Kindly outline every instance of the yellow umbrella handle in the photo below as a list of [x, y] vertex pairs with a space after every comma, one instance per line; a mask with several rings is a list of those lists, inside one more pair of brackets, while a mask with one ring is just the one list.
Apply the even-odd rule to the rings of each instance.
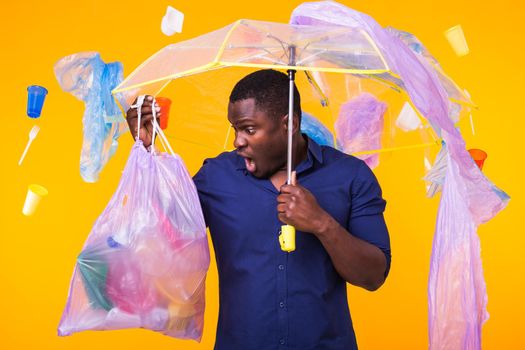
[[279, 241], [281, 249], [282, 250], [286, 252], [290, 252], [294, 251], [296, 247], [295, 242], [295, 238], [296, 232], [294, 227], [290, 225], [285, 225], [281, 226], [281, 232], [279, 236]]

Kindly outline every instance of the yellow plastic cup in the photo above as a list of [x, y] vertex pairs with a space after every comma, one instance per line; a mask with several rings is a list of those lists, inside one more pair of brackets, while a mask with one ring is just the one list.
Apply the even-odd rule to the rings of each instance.
[[469, 49], [461, 25], [457, 25], [445, 31], [444, 34], [447, 39], [452, 47], [457, 56], [464, 56], [469, 53]]
[[24, 205], [22, 212], [24, 215], [29, 216], [33, 215], [37, 208], [42, 198], [48, 195], [47, 189], [42, 186], [34, 184], [29, 185]]

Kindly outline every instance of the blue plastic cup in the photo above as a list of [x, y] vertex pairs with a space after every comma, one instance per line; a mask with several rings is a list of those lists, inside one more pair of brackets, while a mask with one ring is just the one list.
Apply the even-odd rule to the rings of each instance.
[[28, 94], [27, 111], [27, 115], [32, 118], [36, 118], [40, 117], [45, 98], [48, 92], [46, 88], [36, 85], [32, 85], [27, 88]]

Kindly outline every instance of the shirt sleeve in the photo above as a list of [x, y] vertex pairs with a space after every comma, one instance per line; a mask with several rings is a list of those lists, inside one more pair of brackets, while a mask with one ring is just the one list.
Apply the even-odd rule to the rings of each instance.
[[209, 214], [209, 207], [207, 197], [208, 199], [207, 193], [209, 193], [208, 169], [209, 167], [207, 158], [203, 164], [203, 165], [199, 170], [193, 177], [193, 180], [196, 186], [205, 222], [207, 227], [209, 226], [208, 222]]
[[383, 215], [386, 206], [386, 202], [382, 197], [382, 192], [379, 184], [375, 176], [368, 166], [364, 162], [360, 162], [356, 177], [352, 183], [351, 188], [351, 210], [349, 218], [348, 229], [351, 234], [378, 247], [385, 254], [387, 265], [385, 272], [385, 277], [388, 275], [391, 263], [391, 254], [389, 234]]

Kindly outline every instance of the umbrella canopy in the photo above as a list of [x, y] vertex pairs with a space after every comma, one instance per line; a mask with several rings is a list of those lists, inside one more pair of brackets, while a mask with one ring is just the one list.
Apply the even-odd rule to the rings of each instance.
[[[330, 25], [296, 25], [248, 20], [240, 20], [225, 27], [189, 40], [167, 46], [150, 57], [123, 81], [113, 92], [125, 113], [137, 96], [145, 94], [169, 97], [172, 101], [170, 121], [166, 134], [182, 155], [188, 146], [194, 154], [196, 145], [203, 146], [203, 156], [227, 149], [232, 145], [231, 129], [226, 117], [229, 93], [236, 82], [254, 70], [268, 68], [297, 71], [295, 82], [301, 94], [302, 109], [333, 134], [332, 145], [352, 154], [363, 154], [435, 144], [439, 144], [439, 139], [425, 119], [420, 116], [421, 124], [411, 132], [405, 132], [396, 126], [396, 120], [405, 103], [411, 103], [401, 79], [390, 67], [378, 47], [365, 30], [346, 26]], [[347, 124], [356, 118], [346, 114], [344, 105], [363, 98], [363, 94], [373, 95], [378, 103], [384, 103], [387, 108], [379, 115], [374, 136], [378, 142], [361, 142], [353, 140], [351, 148], [344, 148], [344, 137], [335, 126], [338, 120], [347, 118]], [[460, 92], [460, 88], [452, 90], [455, 97], [466, 105], [472, 102]], [[354, 138], [371, 138], [370, 134], [363, 134], [356, 131], [348, 133]], [[292, 48], [295, 56], [291, 57]]]

